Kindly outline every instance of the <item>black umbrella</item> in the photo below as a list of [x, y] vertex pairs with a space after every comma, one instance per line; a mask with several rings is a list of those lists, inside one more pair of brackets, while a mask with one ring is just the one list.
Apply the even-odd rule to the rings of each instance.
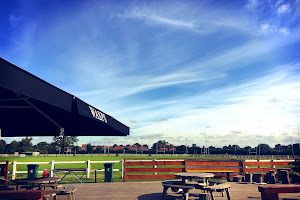
[[112, 117], [99, 110], [76, 97], [56, 87], [12, 64], [1, 58], [0, 59], [0, 121], [1, 137], [8, 137], [31, 136], [58, 136], [62, 133], [66, 136], [125, 136], [129, 135], [129, 128]]

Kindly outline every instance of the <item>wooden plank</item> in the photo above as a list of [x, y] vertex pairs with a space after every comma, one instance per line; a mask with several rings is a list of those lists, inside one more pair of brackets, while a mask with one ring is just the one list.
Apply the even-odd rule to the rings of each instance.
[[197, 166], [242, 166], [242, 162], [204, 162], [200, 161], [202, 162], [198, 161], [187, 161], [187, 165], [190, 166], [194, 166], [192, 165]]
[[272, 165], [278, 166], [276, 165], [281, 166], [285, 166], [292, 165], [292, 163], [290, 162], [245, 162], [245, 166], [274, 166]]
[[188, 172], [200, 172], [215, 173], [222, 173], [231, 172], [229, 173], [236, 172], [241, 172], [241, 170], [237, 171], [233, 170], [196, 170], [192, 169], [194, 170], [185, 170]]
[[190, 171], [197, 172], [195, 171], [204, 172], [242, 172], [242, 169], [240, 168], [186, 168], [187, 173], [188, 172]]
[[187, 159], [187, 161], [203, 162], [241, 162], [241, 160], [226, 159]]
[[300, 186], [298, 185], [265, 185], [263, 186], [258, 186], [259, 192], [270, 193], [300, 193]]
[[125, 173], [132, 173], [149, 172], [184, 172], [184, 168], [126, 168], [124, 169]]
[[162, 165], [183, 165], [185, 164], [184, 161], [161, 161], [157, 160], [159, 161], [132, 161], [128, 162], [128, 161], [124, 163], [124, 166], [145, 166]]
[[0, 199], [12, 200], [16, 200], [20, 199], [25, 200], [37, 200], [41, 198], [45, 197], [46, 191], [44, 190], [6, 190], [4, 191], [0, 191]]
[[159, 175], [126, 175], [126, 180], [135, 180], [142, 179], [140, 180], [145, 179], [174, 179], [176, 178], [174, 174], [163, 174]]
[[259, 172], [257, 173], [262, 172], [269, 172], [271, 170], [275, 171], [274, 170], [276, 171], [276, 169], [272, 168], [246, 168], [246, 171], [244, 172], [248, 173], [252, 173]]

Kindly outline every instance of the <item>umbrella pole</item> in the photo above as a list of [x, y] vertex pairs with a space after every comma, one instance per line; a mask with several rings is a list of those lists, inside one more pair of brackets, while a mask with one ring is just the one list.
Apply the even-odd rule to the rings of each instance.
[[65, 141], [64, 128], [61, 128], [60, 131], [60, 136], [62, 136], [62, 153], [64, 156], [65, 148]]

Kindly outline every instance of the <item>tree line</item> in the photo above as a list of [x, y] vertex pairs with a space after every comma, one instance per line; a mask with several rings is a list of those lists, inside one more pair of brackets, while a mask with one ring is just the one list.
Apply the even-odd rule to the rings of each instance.
[[[220, 147], [208, 146], [210, 147], [200, 147], [195, 144], [191, 146], [182, 145], [174, 146], [177, 150], [165, 150], [164, 146], [173, 146], [172, 144], [164, 140], [160, 140], [153, 144], [151, 148], [147, 151], [143, 151], [143, 153], [147, 154], [157, 154], [168, 153], [185, 154], [183, 153], [192, 154], [201, 154], [205, 153], [214, 154], [226, 154], [247, 155], [251, 154], [264, 155], [300, 155], [299, 143], [291, 145], [285, 145], [277, 144], [273, 149], [267, 144], [260, 144], [254, 147], [249, 146], [243, 147], [243, 148], [237, 145], [231, 145]], [[104, 147], [87, 144], [85, 150], [80, 149], [80, 148], [77, 144], [78, 140], [77, 137], [68, 136], [64, 138], [59, 136], [53, 137], [52, 143], [43, 142], [33, 145], [31, 137], [27, 137], [18, 142], [14, 141], [8, 144], [4, 140], [0, 140], [0, 154], [11, 154], [15, 152], [19, 152], [22, 153], [27, 152], [31, 152], [35, 151], [44, 154], [53, 154], [62, 153], [61, 148], [62, 146], [69, 147], [72, 153], [105, 153], [109, 152], [114, 153], [123, 153], [124, 151], [127, 153], [137, 153], [139, 148], [135, 150], [131, 150], [128, 148], [123, 148], [126, 150], [118, 150], [110, 149], [109, 151]], [[147, 145], [143, 145], [136, 143], [132, 146], [144, 146], [148, 147]], [[117, 144], [112, 145], [116, 146]]]
[[13, 154], [14, 152], [18, 152], [22, 153], [27, 152], [39, 152], [45, 154], [56, 154], [63, 145], [67, 147], [72, 147], [76, 148], [76, 145], [75, 145], [78, 141], [77, 137], [73, 137], [69, 136], [64, 138], [59, 136], [55, 136], [52, 141], [51, 143], [43, 142], [39, 142], [38, 144], [34, 145], [33, 145], [31, 137], [28, 137], [24, 138], [20, 141], [15, 141], [15, 140], [8, 144], [4, 140], [0, 140], [0, 154]]

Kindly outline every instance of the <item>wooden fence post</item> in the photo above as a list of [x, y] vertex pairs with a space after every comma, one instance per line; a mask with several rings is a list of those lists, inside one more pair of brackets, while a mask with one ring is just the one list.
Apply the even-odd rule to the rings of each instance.
[[8, 180], [7, 182], [8, 178], [9, 166], [9, 161], [6, 161], [5, 172], [4, 180], [5, 178], [6, 180], [4, 182], [4, 186], [7, 186], [8, 184]]
[[50, 176], [53, 177], [54, 176], [54, 172], [53, 171], [55, 168], [55, 162], [53, 159], [51, 162], [51, 169]]
[[123, 166], [122, 171], [123, 177], [122, 175], [123, 179], [123, 182], [126, 182], [126, 159], [123, 159], [122, 168]]
[[90, 175], [91, 163], [89, 159], [87, 162], [87, 179], [91, 178], [90, 177]]
[[123, 180], [123, 176], [124, 166], [124, 159], [122, 159], [122, 170], [121, 168], [122, 172], [122, 178]]
[[245, 159], [242, 160], [242, 166], [243, 174], [245, 177], [246, 172], [246, 168]]
[[12, 180], [15, 180], [16, 176], [17, 168], [17, 161], [13, 161], [13, 167], [12, 176]]
[[[157, 168], [157, 165], [155, 165], [157, 164], [153, 165], [153, 168]], [[154, 175], [157, 175], [157, 172], [154, 172]], [[156, 164], [156, 159], [153, 160]]]

